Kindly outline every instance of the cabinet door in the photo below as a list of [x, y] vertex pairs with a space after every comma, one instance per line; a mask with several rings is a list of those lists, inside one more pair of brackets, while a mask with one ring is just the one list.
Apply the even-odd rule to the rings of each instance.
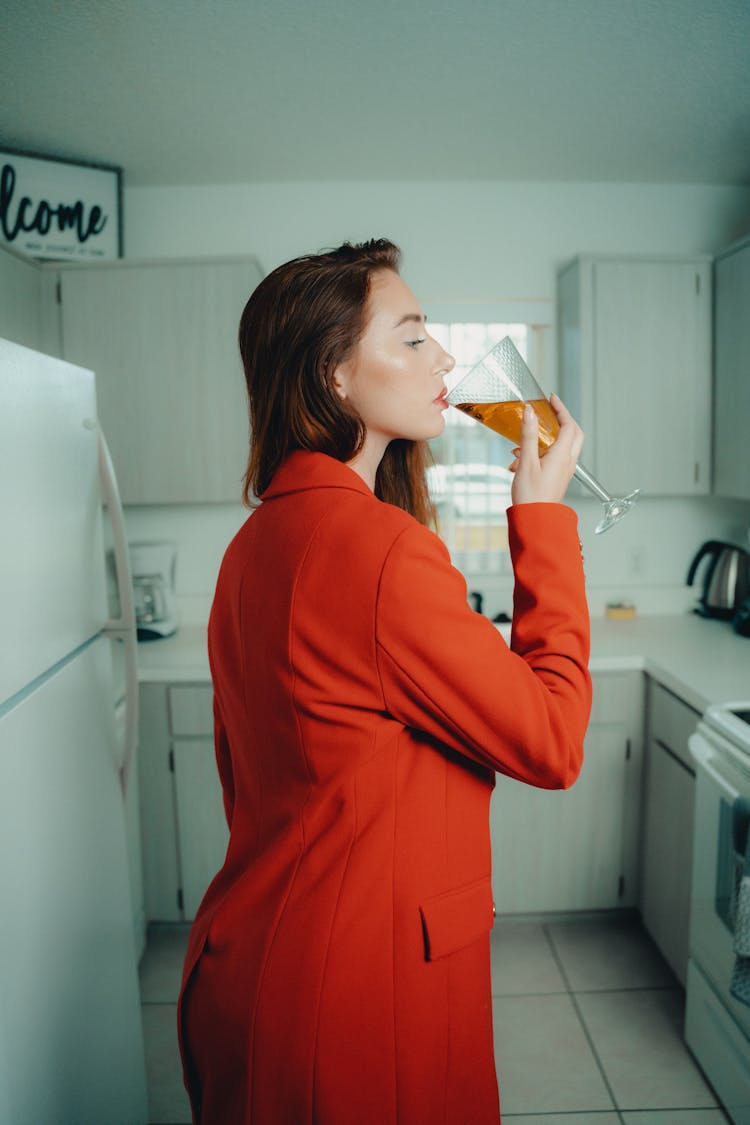
[[36, 350], [44, 350], [42, 346], [41, 306], [41, 291], [42, 269], [32, 261], [28, 261], [16, 254], [0, 248], [0, 337]]
[[182, 882], [184, 916], [186, 920], [192, 919], [211, 880], [223, 864], [229, 836], [212, 742], [207, 739], [176, 739], [173, 743], [175, 770], [175, 787], [177, 810], [177, 826]]
[[686, 767], [661, 743], [652, 738], [649, 743], [647, 756], [642, 911], [645, 925], [667, 961], [684, 986], [687, 973], [695, 779]]
[[498, 912], [568, 911], [621, 907], [636, 902], [638, 819], [640, 784], [640, 683], [627, 674], [596, 676], [594, 683], [595, 705], [585, 744], [584, 764], [577, 782], [567, 791], [543, 791], [499, 775], [492, 804], [493, 888]]
[[626, 759], [621, 734], [616, 728], [592, 728], [586, 740], [586, 761], [580, 777], [571, 789], [564, 791], [543, 791], [505, 777], [499, 777], [495, 798], [493, 853], [494, 869], [494, 896], [498, 912], [555, 911], [599, 909], [620, 906], [619, 883], [622, 867]]
[[748, 420], [750, 416], [750, 243], [746, 243], [735, 252], [717, 260], [715, 270], [715, 365], [714, 446], [714, 493], [724, 496], [750, 499], [750, 442], [748, 438]]
[[687, 973], [695, 782], [687, 741], [701, 717], [698, 713], [655, 681], [650, 679], [648, 694], [648, 732], [644, 795], [641, 910], [645, 926], [679, 979], [684, 985]]
[[143, 887], [146, 921], [173, 922], [181, 920], [179, 862], [175, 824], [173, 777], [170, 767], [170, 738], [167, 701], [167, 687], [163, 684], [141, 684], [139, 692], [139, 788]]
[[644, 494], [667, 495], [705, 494], [709, 491], [710, 441], [710, 276], [706, 264], [660, 262], [598, 262], [593, 266], [594, 431], [589, 437], [595, 448], [595, 470], [608, 490], [620, 491], [640, 487]]
[[241, 309], [262, 275], [254, 261], [129, 265], [60, 270], [63, 357], [96, 372], [99, 416], [109, 440], [123, 501], [128, 504], [238, 501], [247, 458], [248, 428], [244, 381], [236, 342]]

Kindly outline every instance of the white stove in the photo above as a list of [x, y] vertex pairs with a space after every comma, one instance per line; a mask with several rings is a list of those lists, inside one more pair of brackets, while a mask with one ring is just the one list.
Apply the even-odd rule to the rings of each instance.
[[709, 707], [703, 716], [702, 724], [720, 734], [734, 747], [750, 759], [750, 702], [744, 701]]
[[750, 702], [742, 702], [709, 707], [688, 743], [696, 766], [696, 796], [691, 898], [690, 942], [685, 1033], [686, 1040], [735, 1125], [750, 1125], [750, 1004], [739, 1000], [729, 991], [736, 960], [735, 930], [742, 875], [746, 860], [750, 866]]

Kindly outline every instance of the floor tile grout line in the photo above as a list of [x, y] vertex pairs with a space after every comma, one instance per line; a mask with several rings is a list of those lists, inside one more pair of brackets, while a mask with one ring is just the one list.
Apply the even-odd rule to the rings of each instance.
[[[654, 1107], [628, 1107], [622, 1109], [617, 1105], [597, 1052], [576, 999], [578, 995], [625, 994], [631, 992], [669, 992], [679, 988], [679, 984], [655, 984], [644, 986], [625, 986], [601, 988], [582, 988], [574, 989], [566, 971], [551, 930], [557, 922], [551, 921], [538, 926], [544, 934], [547, 946], [559, 971], [564, 986], [552, 991], [546, 991], [515, 993], [493, 992], [492, 999], [559, 996], [564, 995], [570, 996], [576, 1014], [612, 1102], [612, 1107], [605, 1110], [547, 1111], [540, 1114], [523, 1112], [509, 1115], [509, 1121], [519, 1120], [519, 1125], [523, 1125], [524, 1118], [549, 1118], [550, 1125], [555, 1121], [582, 1120], [602, 1114], [611, 1115], [612, 1119], [624, 1124], [625, 1114], [654, 1111]], [[170, 999], [141, 999], [141, 1007], [176, 1007], [177, 997]], [[679, 1107], [669, 1107], [672, 1112], [676, 1110], [718, 1110], [723, 1113], [721, 1104], [713, 1106]]]
[[534, 996], [546, 996], [572, 994], [578, 995], [595, 996], [605, 994], [625, 994], [639, 992], [684, 992], [678, 984], [670, 985], [660, 985], [642, 986], [638, 985], [614, 987], [610, 986], [598, 988], [573, 988], [566, 984], [564, 988], [548, 989], [536, 991], [514, 992], [493, 991], [491, 996], [499, 998]]
[[619, 1122], [624, 1125], [624, 1120], [600, 1057], [584, 1019], [572, 988], [561, 958], [557, 950], [548, 924], [543, 924], [542, 929], [553, 957], [566, 987], [568, 994], [583, 1032], [612, 1103], [613, 1108]]

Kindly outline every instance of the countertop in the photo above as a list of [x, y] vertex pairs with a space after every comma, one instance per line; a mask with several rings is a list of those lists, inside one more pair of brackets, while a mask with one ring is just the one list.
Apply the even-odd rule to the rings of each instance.
[[[750, 639], [737, 636], [727, 622], [703, 619], [693, 613], [662, 616], [645, 616], [627, 621], [593, 620], [591, 628], [591, 669], [592, 673], [628, 670], [644, 670], [700, 713], [710, 704], [750, 699]], [[210, 681], [204, 626], [183, 625], [173, 637], [138, 644], [139, 680], [143, 683], [187, 682], [205, 683]], [[507, 640], [509, 625], [500, 628]]]

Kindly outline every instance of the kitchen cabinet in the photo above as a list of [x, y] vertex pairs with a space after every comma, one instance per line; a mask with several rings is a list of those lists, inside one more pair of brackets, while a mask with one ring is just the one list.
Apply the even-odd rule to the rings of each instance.
[[562, 791], [539, 790], [499, 774], [491, 811], [494, 897], [498, 914], [603, 909], [635, 905], [638, 900], [638, 862], [642, 743], [642, 677], [639, 671], [595, 674], [592, 714], [585, 744], [584, 763], [579, 778], [570, 789]]
[[175, 819], [174, 788], [170, 754], [171, 748], [168, 708], [167, 684], [144, 684], [139, 691], [139, 789], [141, 820], [141, 841], [144, 897], [146, 921], [180, 921], [183, 917]]
[[222, 865], [229, 839], [213, 745], [212, 688], [205, 684], [146, 684], [140, 688], [141, 732], [141, 810], [144, 889], [147, 921], [170, 921], [191, 920], [210, 881]]
[[622, 494], [638, 487], [644, 495], [704, 495], [710, 491], [711, 402], [711, 271], [709, 258], [671, 259], [636, 259], [583, 256], [575, 259], [558, 275], [558, 350], [560, 394], [587, 434], [583, 461], [609, 491]]
[[17, 254], [3, 250], [0, 254], [0, 337], [40, 351], [41, 321], [41, 282], [42, 270], [32, 262]]
[[642, 844], [641, 912], [645, 926], [683, 986], [687, 975], [695, 777], [687, 741], [701, 717], [695, 710], [650, 677], [647, 687], [643, 833]]
[[[500, 776], [491, 804], [490, 826], [493, 846], [493, 884], [498, 912], [511, 913], [638, 908], [669, 961], [668, 944], [653, 917], [658, 914], [686, 941], [687, 921], [681, 921], [671, 898], [673, 881], [680, 883], [679, 912], [687, 919], [692, 821], [692, 761], [687, 752], [687, 737], [706, 705], [746, 694], [750, 664], [750, 645], [721, 622], [683, 613], [616, 623], [595, 615], [591, 621], [594, 698], [582, 773], [570, 791], [542, 792]], [[189, 776], [192, 762], [179, 758], [183, 743], [206, 752], [194, 789], [204, 792], [213, 827], [195, 831], [217, 842], [196, 845], [205, 858], [195, 886], [205, 883], [221, 863], [226, 836], [218, 776], [213, 765], [211, 698], [205, 626], [184, 624], [174, 638], [138, 646], [141, 683], [140, 761], [144, 875], [148, 919], [180, 920], [188, 914], [177, 903], [182, 884], [178, 816], [182, 835], [201, 822], [178, 807], [177, 775], [170, 767], [170, 751], [174, 751], [175, 772], [184, 764]], [[660, 739], [682, 764], [648, 755], [651, 736]], [[649, 700], [647, 729], [644, 721], [646, 692]], [[651, 774], [644, 780], [650, 756]]]
[[750, 416], [750, 237], [731, 247], [717, 257], [714, 269], [714, 363], [714, 470], [713, 491], [720, 496], [750, 499], [750, 442], [748, 438], [748, 420]]
[[224, 862], [229, 835], [216, 763], [213, 738], [212, 688], [206, 685], [180, 686], [169, 688], [174, 780], [174, 792], [183, 910], [186, 919], [193, 918], [209, 883]]
[[255, 259], [147, 263], [123, 262], [62, 268], [57, 271], [62, 358], [96, 371], [99, 416], [109, 442], [124, 504], [238, 502], [247, 460], [248, 428], [245, 389], [237, 342], [239, 319], [246, 300], [263, 275]]
[[[641, 794], [642, 675], [636, 672], [598, 673], [594, 678], [594, 704], [586, 742], [584, 767], [576, 784], [568, 791], [542, 791], [500, 775], [492, 804], [491, 824], [495, 899], [499, 913], [602, 909], [635, 905], [638, 900], [639, 811]], [[141, 806], [145, 896], [148, 921], [191, 920], [208, 883], [223, 862], [228, 836], [212, 742], [212, 692], [209, 684], [145, 684], [141, 686]]]
[[5, 248], [0, 248], [0, 337], [49, 355], [59, 355], [59, 330], [53, 282], [48, 273], [32, 259]]

